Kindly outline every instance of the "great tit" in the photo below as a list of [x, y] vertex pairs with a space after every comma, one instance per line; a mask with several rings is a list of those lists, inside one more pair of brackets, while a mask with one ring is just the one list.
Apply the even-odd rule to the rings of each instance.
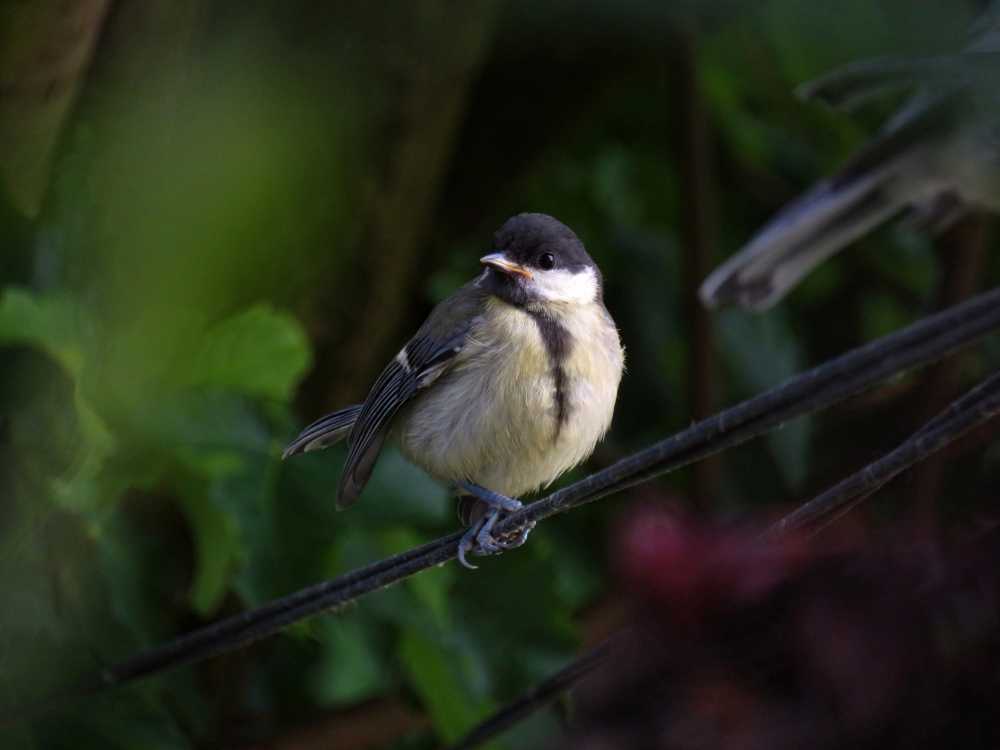
[[913, 226], [940, 233], [974, 206], [1000, 212], [1000, 90], [996, 84], [1000, 69], [1000, 3], [993, 3], [970, 30], [970, 42], [962, 52], [934, 57], [879, 58], [855, 63], [799, 88], [804, 99], [819, 99], [831, 105], [847, 107], [896, 88], [916, 88], [912, 96], [875, 137], [834, 174], [782, 209], [742, 248], [706, 279], [699, 292], [705, 305], [738, 304], [751, 309], [764, 309], [773, 305], [818, 264], [879, 225], [908, 208]]
[[601, 273], [574, 232], [549, 215], [527, 212], [508, 219], [495, 234], [493, 250], [479, 260], [485, 269], [474, 279], [443, 300], [379, 375], [363, 403], [333, 413], [308, 426], [284, 451], [283, 457], [328, 447], [348, 436], [349, 448], [335, 503], [340, 510], [358, 500], [387, 437], [396, 440], [405, 458], [458, 491], [468, 527], [459, 547], [459, 562], [471, 568], [465, 553], [492, 554], [524, 543], [530, 527], [505, 537], [494, 537], [491, 530], [501, 515], [523, 507], [516, 498], [545, 486], [588, 457], [610, 426], [625, 359], [617, 328], [603, 303]]

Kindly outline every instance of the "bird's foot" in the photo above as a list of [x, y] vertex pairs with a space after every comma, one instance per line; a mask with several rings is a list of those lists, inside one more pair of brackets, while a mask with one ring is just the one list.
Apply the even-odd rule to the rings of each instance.
[[[466, 508], [460, 507], [460, 517], [469, 528], [460, 541], [458, 552], [458, 560], [466, 568], [473, 569], [477, 567], [467, 561], [466, 556], [468, 552], [478, 555], [491, 555], [523, 545], [536, 524], [532, 522], [502, 534], [494, 535], [493, 528], [503, 515], [517, 511], [523, 507], [521, 502], [469, 482], [460, 482], [458, 486], [473, 496], [478, 502], [475, 507]], [[477, 510], [481, 514], [477, 519]]]

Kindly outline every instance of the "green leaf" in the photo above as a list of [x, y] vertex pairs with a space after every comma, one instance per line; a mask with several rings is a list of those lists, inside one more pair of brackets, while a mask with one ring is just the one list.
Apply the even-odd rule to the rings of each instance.
[[239, 473], [249, 461], [264, 460], [272, 453], [269, 430], [248, 398], [224, 389], [190, 389], [162, 395], [133, 416], [133, 428], [144, 437], [154, 449], [168, 456], [190, 472], [209, 479], [213, 479]]
[[[457, 572], [455, 565], [447, 565], [430, 569], [417, 576], [412, 576], [407, 580], [406, 585], [414, 595], [421, 607], [426, 608], [433, 618], [435, 625], [441, 630], [447, 629], [451, 623], [451, 611], [449, 605], [449, 597]], [[426, 541], [408, 529], [398, 528], [389, 530], [381, 535], [386, 555], [397, 554], [418, 546]]]
[[312, 693], [320, 705], [355, 703], [369, 698], [384, 690], [388, 683], [387, 670], [377, 655], [376, 646], [371, 634], [372, 624], [365, 621], [360, 612], [354, 611], [321, 619], [314, 632], [323, 642], [322, 655], [312, 671], [309, 680]]
[[283, 401], [289, 398], [295, 386], [311, 364], [312, 357], [307, 338], [300, 324], [291, 316], [265, 305], [258, 305], [218, 323], [208, 331], [186, 376], [187, 384], [225, 387], [252, 396]]
[[134, 635], [137, 644], [148, 645], [155, 641], [170, 636], [171, 620], [162, 600], [169, 595], [169, 588], [164, 585], [163, 575], [171, 570], [163, 565], [164, 558], [172, 552], [170, 538], [149, 538], [127, 513], [109, 513], [103, 523], [96, 524], [93, 532], [97, 539], [96, 547], [103, 578], [108, 589], [111, 614]]
[[19, 288], [6, 288], [0, 298], [0, 343], [25, 344], [34, 346], [48, 353], [74, 375], [78, 375], [82, 366], [83, 358], [78, 341], [81, 310], [68, 297], [55, 295], [39, 296]]
[[195, 536], [197, 563], [195, 576], [190, 595], [193, 608], [202, 615], [209, 615], [216, 609], [227, 589], [241, 551], [240, 541], [236, 525], [231, 516], [223, 512], [204, 496], [191, 492], [182, 492], [179, 497]]
[[120, 491], [126, 488], [122, 477], [110, 479], [102, 476], [106, 462], [115, 450], [116, 442], [111, 432], [87, 399], [82, 395], [80, 386], [74, 388], [74, 401], [80, 438], [73, 467], [65, 476], [53, 478], [50, 484], [51, 498], [62, 507], [80, 512], [93, 510], [117, 500]]
[[[752, 315], [738, 311], [725, 311], [719, 315], [719, 333], [724, 344], [723, 350], [729, 361], [730, 369], [749, 393], [756, 393], [774, 387], [801, 370], [802, 354], [794, 333], [783, 310], [774, 309], [762, 314]], [[806, 417], [794, 420], [767, 436], [787, 482], [793, 487], [799, 485], [805, 478], [812, 420]]]
[[399, 651], [400, 661], [412, 684], [432, 718], [441, 738], [450, 743], [458, 739], [490, 710], [490, 706], [485, 702], [476, 698], [470, 688], [470, 681], [466, 678], [467, 662], [461, 649], [449, 648], [412, 630], [405, 630], [402, 635]]
[[[69, 464], [49, 477], [49, 498], [62, 507], [80, 511], [96, 508], [105, 497], [97, 481], [105, 461], [114, 450], [115, 442], [112, 434], [81, 386], [84, 357], [79, 341], [83, 317], [80, 309], [68, 296], [54, 295], [38, 296], [21, 289], [7, 288], [0, 299], [0, 344], [16, 344], [28, 346], [42, 353], [57, 364], [65, 382], [71, 384], [72, 403], [64, 403], [63, 390], [45, 376], [33, 384], [32, 392], [19, 399], [5, 414], [11, 418], [15, 441], [36, 451], [51, 451], [53, 443], [66, 447], [71, 454]], [[47, 416], [51, 417], [51, 423], [41, 422]], [[76, 419], [68, 418], [71, 410]]]

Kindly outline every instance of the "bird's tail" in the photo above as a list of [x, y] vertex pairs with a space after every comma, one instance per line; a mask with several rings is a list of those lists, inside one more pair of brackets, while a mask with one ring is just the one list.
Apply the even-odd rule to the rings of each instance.
[[319, 419], [305, 428], [285, 449], [282, 455], [283, 460], [295, 454], [324, 449], [338, 443], [349, 435], [362, 408], [360, 404], [344, 408]]
[[793, 286], [816, 266], [851, 242], [890, 218], [904, 206], [907, 200], [892, 185], [893, 169], [881, 169], [846, 182], [834, 179], [824, 181], [780, 211], [748, 244], [713, 272], [702, 285], [698, 293], [706, 306], [734, 304], [757, 310], [764, 309], [776, 303]]

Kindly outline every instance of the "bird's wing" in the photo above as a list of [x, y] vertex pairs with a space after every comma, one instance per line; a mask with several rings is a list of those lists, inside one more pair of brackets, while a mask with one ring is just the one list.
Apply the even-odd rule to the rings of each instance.
[[423, 389], [428, 387], [452, 366], [466, 344], [470, 330], [479, 316], [485, 297], [474, 285], [467, 285], [437, 306], [417, 333], [390, 362], [376, 380], [359, 412], [350, 435], [350, 448], [338, 491], [337, 508], [345, 508], [356, 501], [369, 478], [393, 419], [399, 409]]
[[935, 156], [955, 133], [963, 114], [961, 91], [933, 92], [920, 91], [912, 96], [871, 141], [854, 154], [841, 169], [780, 210], [750, 241], [707, 278], [698, 292], [706, 305], [737, 304], [757, 311], [772, 306], [816, 266], [886, 220], [926, 198], [924, 194], [937, 177], [935, 170], [939, 168]]

